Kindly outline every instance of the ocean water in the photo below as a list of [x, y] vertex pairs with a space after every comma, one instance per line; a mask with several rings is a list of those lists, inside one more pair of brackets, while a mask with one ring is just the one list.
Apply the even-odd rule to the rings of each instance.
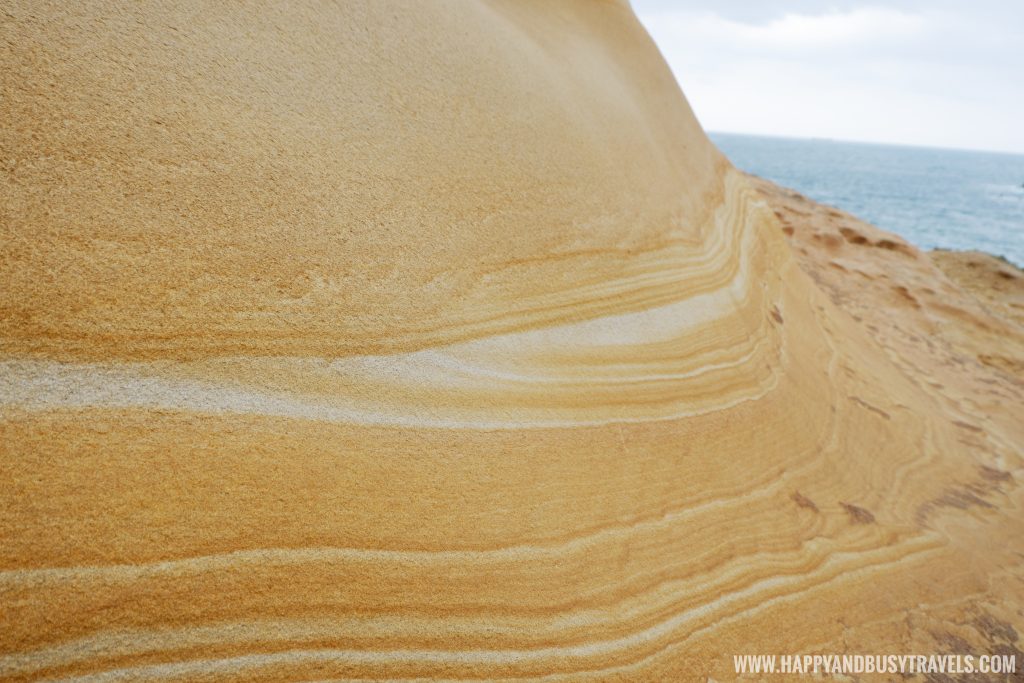
[[870, 223], [900, 235], [921, 248], [974, 249], [1005, 257], [1019, 266], [1024, 266], [1024, 155], [910, 147], [713, 133], [709, 136], [736, 167], [798, 191], [815, 200], [843, 209]]

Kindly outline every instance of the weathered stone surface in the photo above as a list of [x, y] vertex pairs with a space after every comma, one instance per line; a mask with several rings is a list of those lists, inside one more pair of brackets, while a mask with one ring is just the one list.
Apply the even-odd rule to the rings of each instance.
[[649, 680], [729, 679], [738, 653], [997, 651], [1020, 646], [1024, 520], [1021, 515], [1022, 380], [1011, 365], [977, 360], [1003, 337], [1001, 358], [1019, 358], [1021, 327], [981, 306], [908, 245], [766, 187], [763, 195], [710, 145], [653, 45], [624, 2], [432, 2], [265, 3], [8, 3], [0, 30], [2, 249], [0, 256], [0, 674], [12, 680], [99, 674], [111, 679], [537, 678]]

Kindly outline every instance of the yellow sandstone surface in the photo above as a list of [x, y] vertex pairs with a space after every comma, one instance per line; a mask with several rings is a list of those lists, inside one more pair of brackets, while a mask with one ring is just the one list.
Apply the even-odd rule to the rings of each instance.
[[1024, 438], [1024, 333], [1019, 320], [957, 285], [916, 249], [857, 220], [740, 173], [709, 143], [655, 47], [624, 2], [538, 2], [140, 3], [13, 1], [0, 22], [0, 240], [0, 679], [93, 678], [97, 680], [529, 679], [574, 680], [719, 680], [733, 678], [733, 653], [1017, 653], [1024, 620], [1024, 500], [1020, 487]]

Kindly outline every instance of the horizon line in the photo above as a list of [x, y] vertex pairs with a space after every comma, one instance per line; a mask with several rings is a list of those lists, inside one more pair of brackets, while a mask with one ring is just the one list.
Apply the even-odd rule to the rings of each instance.
[[944, 146], [915, 143], [847, 139], [827, 136], [814, 135], [802, 136], [773, 133], [758, 133], [735, 131], [704, 129], [707, 135], [719, 134], [740, 136], [774, 138], [791, 140], [832, 142], [846, 144], [857, 144], [878, 146], [911, 148], [974, 153], [996, 154], [1020, 157], [1024, 155], [1024, 150], [1018, 151], [998, 150], [989, 148]]

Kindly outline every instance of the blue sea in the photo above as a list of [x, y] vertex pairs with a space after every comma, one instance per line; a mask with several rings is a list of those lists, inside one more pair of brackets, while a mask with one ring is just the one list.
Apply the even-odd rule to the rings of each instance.
[[713, 133], [709, 136], [738, 168], [798, 191], [815, 200], [843, 209], [877, 226], [900, 235], [921, 248], [974, 249], [1002, 256], [1020, 266], [1024, 266], [1024, 155], [942, 149]]

